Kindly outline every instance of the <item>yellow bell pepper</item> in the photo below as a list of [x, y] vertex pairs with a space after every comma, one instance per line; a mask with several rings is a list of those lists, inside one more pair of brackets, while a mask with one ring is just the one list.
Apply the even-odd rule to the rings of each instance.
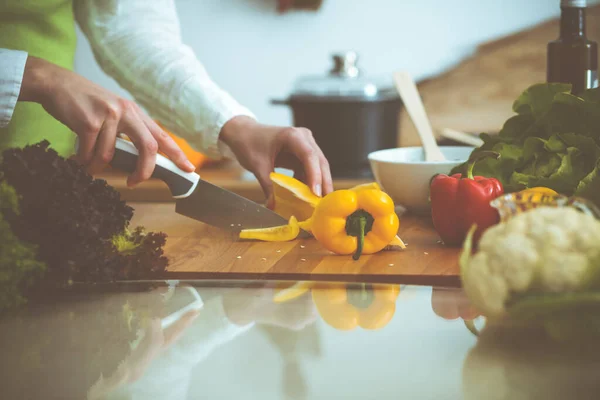
[[319, 315], [327, 324], [336, 329], [345, 331], [354, 329], [358, 326], [370, 330], [380, 329], [387, 325], [394, 315], [396, 307], [396, 302], [400, 289], [398, 285], [368, 284], [353, 284], [334, 283], [323, 286], [318, 285], [312, 289], [312, 298]]
[[527, 189], [518, 192], [522, 201], [534, 203], [543, 203], [552, 202], [559, 194], [555, 191], [549, 188], [543, 187], [535, 187]]
[[396, 236], [399, 226], [399, 220], [395, 212], [393, 200], [383, 191], [371, 188], [361, 190], [338, 190], [327, 195], [318, 203], [311, 219], [311, 231], [315, 238], [327, 249], [337, 254], [354, 254], [353, 258], [357, 260], [361, 254], [373, 254], [385, 248]]
[[526, 189], [520, 192], [525, 193], [541, 193], [551, 195], [555, 195], [559, 194], [555, 191], [549, 188], [545, 187], [535, 187], [527, 189]]

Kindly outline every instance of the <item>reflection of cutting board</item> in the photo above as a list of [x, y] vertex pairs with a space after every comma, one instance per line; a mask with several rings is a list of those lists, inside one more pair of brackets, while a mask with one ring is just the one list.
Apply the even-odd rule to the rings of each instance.
[[169, 272], [166, 278], [173, 279], [273, 279], [292, 280], [353, 281], [451, 286], [459, 286], [458, 265], [459, 249], [447, 248], [438, 243], [439, 239], [430, 222], [410, 216], [401, 216], [400, 236], [409, 245], [405, 251], [385, 251], [353, 261], [351, 256], [337, 256], [325, 251], [315, 239], [278, 243], [240, 241], [233, 235], [176, 214], [172, 203], [131, 203], [136, 211], [132, 224], [145, 226], [148, 230], [165, 232], [168, 236], [166, 254], [170, 260]]

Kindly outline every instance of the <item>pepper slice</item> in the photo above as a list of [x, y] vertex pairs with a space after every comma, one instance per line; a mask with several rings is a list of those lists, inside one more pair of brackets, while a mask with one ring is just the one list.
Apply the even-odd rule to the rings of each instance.
[[456, 246], [462, 244], [471, 226], [477, 224], [477, 229], [474, 240], [475, 244], [483, 232], [489, 227], [499, 222], [499, 215], [497, 210], [491, 206], [490, 202], [504, 193], [503, 187], [497, 179], [478, 176], [473, 176], [473, 168], [476, 162], [482, 158], [493, 156], [499, 158], [499, 153], [483, 151], [470, 158], [466, 177], [461, 174], [455, 174], [451, 176], [440, 174], [434, 177], [431, 182], [430, 191], [432, 218], [434, 227], [446, 245]]
[[242, 230], [238, 236], [242, 239], [250, 239], [274, 242], [292, 241], [299, 235], [300, 227], [296, 217], [291, 216], [288, 225], [256, 229], [250, 229]]
[[353, 259], [358, 260], [361, 254], [373, 254], [383, 249], [395, 238], [399, 225], [399, 220], [395, 212], [393, 200], [384, 192], [376, 189], [369, 188], [364, 190], [338, 190], [327, 195], [318, 204], [312, 217], [312, 225], [311, 230], [315, 238], [327, 249], [335, 253], [344, 255], [353, 254]]

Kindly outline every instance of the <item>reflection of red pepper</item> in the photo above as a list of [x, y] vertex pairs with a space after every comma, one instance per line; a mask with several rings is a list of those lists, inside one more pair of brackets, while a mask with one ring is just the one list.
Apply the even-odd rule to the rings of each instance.
[[475, 162], [482, 158], [492, 156], [499, 158], [499, 153], [484, 151], [476, 154], [470, 158], [467, 168], [467, 178], [460, 174], [449, 176], [442, 174], [436, 176], [432, 179], [430, 190], [432, 217], [435, 228], [445, 244], [454, 246], [462, 244], [469, 230], [474, 223], [478, 228], [474, 237], [475, 244], [483, 232], [489, 227], [499, 222], [499, 216], [497, 210], [490, 205], [490, 201], [503, 194], [503, 189], [501, 184], [497, 179], [478, 176], [473, 177], [473, 169]]
[[481, 315], [472, 305], [469, 299], [463, 289], [451, 288], [440, 288], [432, 287], [431, 305], [435, 314], [440, 317], [447, 320], [455, 320], [459, 318], [466, 321], [473, 320]]

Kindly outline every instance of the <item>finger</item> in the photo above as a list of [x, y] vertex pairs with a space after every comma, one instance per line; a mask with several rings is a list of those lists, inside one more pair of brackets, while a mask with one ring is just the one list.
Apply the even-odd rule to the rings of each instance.
[[77, 154], [72, 158], [78, 163], [84, 166], [88, 166], [94, 155], [94, 149], [96, 142], [96, 134], [94, 134], [90, 133], [78, 133], [78, 138], [79, 140]]
[[274, 210], [275, 206], [275, 198], [273, 192], [273, 190], [270, 190], [272, 191], [268, 194], [265, 194], [266, 198], [265, 206], [269, 209], [272, 210]]
[[125, 116], [122, 120], [122, 126], [119, 130], [128, 135], [138, 150], [139, 154], [135, 171], [128, 177], [127, 185], [131, 187], [150, 178], [155, 168], [156, 156], [158, 149], [158, 144], [144, 123], [135, 112], [127, 112]]
[[118, 120], [111, 118], [107, 118], [102, 126], [98, 135], [93, 158], [90, 163], [89, 170], [91, 174], [99, 172], [111, 161], [114, 155], [117, 132]]
[[285, 148], [294, 154], [301, 163], [307, 178], [307, 183], [315, 195], [320, 196], [322, 195], [322, 175], [320, 165], [320, 161], [317, 153], [311, 143], [309, 136], [311, 136], [310, 131], [295, 129], [288, 133], [286, 142], [285, 143]]
[[331, 173], [329, 164], [327, 160], [323, 154], [320, 158], [319, 156], [322, 176], [323, 195], [327, 195], [329, 193], [333, 192], [333, 185]]
[[141, 110], [138, 110], [138, 114], [144, 122], [146, 126], [156, 141], [159, 149], [181, 169], [187, 172], [193, 172], [196, 168], [188, 159], [185, 154], [172, 138], [153, 120], [145, 113]]
[[329, 163], [321, 149], [318, 145], [312, 133], [309, 138], [318, 155], [321, 168], [322, 178], [323, 192], [323, 196], [333, 191], [333, 185], [330, 167]]

